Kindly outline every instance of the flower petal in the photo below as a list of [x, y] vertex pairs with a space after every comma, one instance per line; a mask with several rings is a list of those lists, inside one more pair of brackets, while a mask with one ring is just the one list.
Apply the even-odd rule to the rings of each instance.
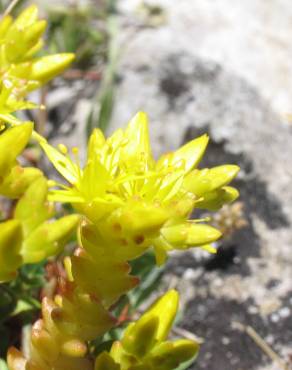
[[197, 170], [193, 171], [186, 176], [184, 180], [184, 188], [199, 197], [204, 195], [204, 193], [210, 192], [230, 183], [235, 177], [240, 169], [237, 165], [222, 165], [209, 169]]
[[56, 149], [47, 143], [43, 142], [39, 144], [41, 145], [41, 146], [45, 152], [49, 159], [57, 170], [68, 182], [72, 184], [76, 184], [78, 180], [79, 176], [78, 166], [74, 163], [73, 163], [71, 159], [61, 153]]
[[220, 231], [208, 225], [204, 224], [187, 223], [179, 224], [163, 228], [161, 232], [168, 242], [177, 248], [185, 248], [185, 246], [198, 246], [209, 243], [215, 241], [220, 238], [221, 234]]
[[62, 54], [57, 54], [41, 57], [35, 60], [32, 64], [32, 69], [30, 79], [39, 81], [44, 84], [57, 75], [62, 73], [73, 61], [75, 57], [74, 54], [68, 53], [60, 53]]
[[128, 141], [123, 150], [123, 158], [126, 161], [131, 161], [134, 167], [138, 165], [140, 160], [143, 165], [147, 165], [152, 159], [151, 149], [149, 137], [148, 118], [145, 112], [138, 112], [130, 121], [125, 132], [125, 137]]
[[185, 166], [185, 171], [189, 171], [197, 166], [201, 159], [206, 149], [209, 139], [208, 135], [205, 134], [191, 141], [183, 146], [173, 153], [167, 154], [161, 157], [158, 163], [158, 168], [166, 165], [167, 164], [172, 166], [181, 161], [183, 161]]

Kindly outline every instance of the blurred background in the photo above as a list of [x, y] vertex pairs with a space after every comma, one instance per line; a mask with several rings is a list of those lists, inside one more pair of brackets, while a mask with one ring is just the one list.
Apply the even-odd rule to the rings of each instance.
[[[83, 155], [88, 136], [93, 127], [99, 127], [108, 134], [118, 127], [123, 127], [139, 109], [149, 113], [151, 136], [155, 155], [174, 149], [202, 133], [209, 133], [211, 140], [201, 167], [229, 163], [241, 165], [241, 171], [234, 185], [240, 189], [241, 197], [236, 203], [211, 216], [213, 223], [222, 230], [224, 236], [218, 245], [218, 253], [214, 256], [196, 249], [171, 257], [164, 270], [153, 270], [154, 261], [151, 255], [133, 265], [134, 271], [145, 277], [145, 284], [128, 298], [132, 307], [142, 309], [154, 290], [174, 287], [180, 291], [182, 299], [181, 312], [175, 334], [200, 337], [203, 342], [199, 358], [189, 369], [228, 370], [275, 370], [291, 368], [292, 358], [292, 160], [292, 5], [290, 0], [103, 0], [36, 0], [44, 17], [48, 19], [47, 48], [50, 52], [76, 52], [76, 60], [71, 69], [30, 99], [47, 105], [47, 110], [25, 113], [26, 117], [35, 121], [37, 129], [55, 144], [62, 143], [83, 148]], [[31, 1], [20, 0], [13, 10], [13, 14]], [[2, 12], [9, 2], [2, 0], [0, 4]], [[37, 161], [40, 153], [32, 151]]]

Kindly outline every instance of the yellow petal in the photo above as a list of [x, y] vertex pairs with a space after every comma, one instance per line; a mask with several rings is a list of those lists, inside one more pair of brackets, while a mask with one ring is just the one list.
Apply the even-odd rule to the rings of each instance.
[[164, 227], [161, 232], [168, 242], [173, 245], [177, 248], [182, 248], [186, 245], [198, 246], [212, 242], [220, 238], [221, 234], [218, 230], [210, 226], [205, 224], [184, 223], [167, 227]]
[[32, 26], [25, 30], [24, 35], [24, 42], [26, 43], [26, 47], [29, 49], [35, 45], [35, 44], [45, 31], [47, 24], [45, 20], [35, 22]]
[[209, 139], [209, 137], [205, 134], [193, 140], [186, 144], [170, 155], [166, 155], [166, 157], [162, 156], [162, 157], [158, 163], [158, 167], [166, 165], [167, 162], [169, 166], [174, 165], [183, 161], [185, 168], [187, 172], [197, 166], [201, 159], [206, 149]]
[[20, 14], [16, 19], [14, 22], [14, 27], [17, 28], [24, 29], [36, 22], [38, 17], [38, 9], [36, 5], [32, 5], [28, 7], [23, 11]]
[[189, 174], [185, 177], [184, 184], [185, 189], [194, 193], [195, 195], [200, 196], [204, 195], [204, 193], [210, 192], [230, 183], [235, 177], [240, 169], [237, 165], [223, 165], [208, 169], [204, 169], [200, 171], [194, 171]]
[[232, 187], [228, 186], [223, 186], [223, 187], [208, 193], [204, 194], [203, 199], [196, 202], [196, 206], [197, 208], [206, 209], [213, 211], [215, 211], [221, 208], [224, 204], [233, 202], [234, 200], [238, 198], [239, 194], [238, 190]]
[[181, 339], [173, 342], [165, 342], [155, 347], [147, 359], [151, 365], [153, 369], [159, 368], [166, 370], [171, 370], [178, 367], [178, 365], [187, 361], [191, 359], [198, 353], [199, 347], [198, 343], [190, 340], [185, 339]]
[[47, 143], [44, 142], [40, 143], [40, 144], [49, 159], [57, 170], [68, 182], [72, 184], [76, 184], [78, 181], [79, 174], [78, 167], [75, 163], [73, 163], [71, 159], [61, 153], [56, 149]]
[[157, 342], [156, 336], [159, 324], [159, 318], [155, 315], [145, 315], [140, 318], [136, 323], [131, 323], [127, 328], [125, 332], [122, 340], [122, 344], [125, 349], [130, 353], [140, 358], [146, 355], [152, 348]]
[[162, 266], [166, 262], [167, 258], [167, 253], [165, 249], [159, 244], [156, 242], [155, 241], [154, 250], [155, 255], [156, 263], [158, 266]]
[[85, 167], [83, 173], [82, 179], [80, 185], [80, 190], [87, 201], [91, 202], [94, 198], [98, 197], [102, 197], [105, 193], [107, 188], [109, 178], [109, 174], [103, 165], [102, 165], [97, 156], [93, 156], [88, 162]]
[[120, 370], [120, 366], [117, 364], [107, 352], [103, 352], [96, 358], [94, 370]]
[[[31, 48], [27, 50], [25, 54], [23, 56], [23, 60], [27, 60], [28, 61], [44, 46], [44, 43], [43, 39], [39, 39]], [[29, 88], [28, 88], [29, 91], [33, 90]]]
[[239, 171], [241, 169], [236, 165], [222, 165], [210, 169], [208, 173], [208, 177], [210, 178], [212, 185], [210, 190], [214, 190], [227, 184], [231, 182], [235, 177]]
[[48, 200], [52, 202], [72, 203], [81, 203], [85, 202], [85, 198], [78, 192], [74, 188], [72, 189], [68, 188], [68, 190], [50, 190], [49, 194], [48, 195]]
[[12, 17], [11, 17], [8, 15], [1, 19], [0, 24], [0, 38], [3, 39], [13, 20]]
[[123, 149], [123, 160], [128, 161], [133, 161], [133, 166], [137, 165], [136, 161], [140, 161], [147, 164], [152, 158], [150, 142], [149, 137], [148, 118], [145, 112], [138, 112], [129, 122], [125, 132], [125, 137], [128, 142]]
[[217, 253], [217, 249], [211, 245], [209, 244], [205, 244], [207, 245], [202, 245], [201, 248], [207, 251], [212, 254], [216, 254]]
[[158, 342], [162, 341], [166, 339], [169, 333], [171, 327], [174, 321], [178, 308], [179, 300], [179, 296], [176, 290], [170, 290], [156, 301], [152, 306], [142, 317], [156, 317], [159, 319], [159, 323], [155, 337]]
[[75, 57], [73, 53], [65, 53], [61, 54], [58, 54], [41, 57], [35, 60], [32, 64], [32, 69], [30, 79], [39, 81], [44, 84], [57, 75], [62, 73], [73, 61]]
[[95, 128], [91, 134], [88, 143], [88, 158], [93, 158], [96, 154], [97, 151], [101, 150], [104, 145], [106, 141], [104, 136], [101, 130], [96, 128]]

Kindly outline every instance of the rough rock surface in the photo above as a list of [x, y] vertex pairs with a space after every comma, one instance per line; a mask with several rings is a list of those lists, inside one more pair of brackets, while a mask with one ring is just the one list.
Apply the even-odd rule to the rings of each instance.
[[[161, 6], [165, 14], [165, 23], [155, 30], [155, 38], [151, 37], [152, 32], [138, 33], [130, 41], [128, 51], [133, 53], [138, 43], [141, 47], [139, 57], [141, 59], [156, 59], [156, 53], [148, 55], [148, 47], [155, 44], [157, 52], [171, 48], [178, 50], [187, 50], [193, 55], [212, 60], [225, 66], [227, 70], [244, 77], [247, 81], [261, 91], [262, 95], [270, 100], [273, 107], [281, 113], [292, 112], [292, 66], [290, 62], [292, 55], [291, 33], [292, 29], [292, 9], [290, 0], [275, 0], [271, 1], [261, 0], [209, 0], [179, 0], [179, 2], [171, 0], [145, 0], [144, 3], [156, 6]], [[141, 20], [141, 0], [124, 0], [119, 2], [121, 12], [126, 16], [125, 23], [138, 24]], [[133, 65], [138, 56], [134, 56]], [[147, 25], [155, 23], [150, 20]]]

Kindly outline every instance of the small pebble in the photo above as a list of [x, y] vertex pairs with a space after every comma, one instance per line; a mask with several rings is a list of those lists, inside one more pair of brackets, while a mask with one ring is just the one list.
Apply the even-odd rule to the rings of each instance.
[[230, 344], [230, 339], [229, 338], [224, 336], [223, 338], [222, 336], [222, 344], [226, 345]]
[[277, 323], [279, 320], [279, 315], [275, 313], [273, 314], [272, 314], [270, 318], [272, 322]]
[[286, 318], [290, 316], [291, 314], [291, 312], [289, 308], [288, 307], [284, 307], [279, 310], [279, 314], [281, 317], [282, 318]]

